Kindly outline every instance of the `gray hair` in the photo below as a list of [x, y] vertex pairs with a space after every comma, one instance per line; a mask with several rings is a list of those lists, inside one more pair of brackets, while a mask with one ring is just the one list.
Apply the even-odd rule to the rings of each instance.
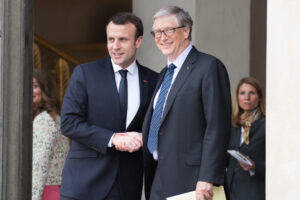
[[191, 35], [192, 31], [193, 21], [189, 13], [181, 8], [176, 6], [167, 6], [169, 7], [162, 8], [155, 13], [153, 17], [153, 21], [160, 17], [166, 16], [175, 15], [179, 26], [184, 26], [189, 28], [190, 29], [189, 38], [188, 38], [191, 42]]

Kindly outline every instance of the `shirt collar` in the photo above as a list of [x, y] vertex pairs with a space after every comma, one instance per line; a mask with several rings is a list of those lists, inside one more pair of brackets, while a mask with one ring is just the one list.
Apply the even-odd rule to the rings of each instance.
[[[128, 74], [129, 73], [132, 75], [134, 75], [136, 72], [137, 74], [138, 68], [136, 61], [136, 59], [132, 64], [127, 67], [126, 70], [128, 70]], [[123, 69], [123, 68], [113, 62], [112, 58], [111, 60], [114, 72], [117, 73], [118, 71]]]
[[192, 48], [192, 46], [190, 43], [185, 50], [172, 62], [169, 60], [168, 61], [168, 67], [169, 65], [170, 64], [172, 63], [177, 67], [175, 68], [180, 69], [187, 57]]

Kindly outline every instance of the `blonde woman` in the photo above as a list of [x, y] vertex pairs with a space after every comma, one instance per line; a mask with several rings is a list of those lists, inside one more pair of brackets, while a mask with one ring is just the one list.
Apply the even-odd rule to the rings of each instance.
[[255, 79], [251, 77], [247, 77], [240, 80], [235, 92], [235, 96], [233, 100], [233, 126], [230, 139], [229, 149], [237, 150], [248, 157], [252, 164], [251, 166], [243, 164], [232, 157], [229, 158], [229, 161], [226, 175], [225, 190], [227, 196], [227, 200], [265, 200], [265, 100], [263, 90], [259, 82]]

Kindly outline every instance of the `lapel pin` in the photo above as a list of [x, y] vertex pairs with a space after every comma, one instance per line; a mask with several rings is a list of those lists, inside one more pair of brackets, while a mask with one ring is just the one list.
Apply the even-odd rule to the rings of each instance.
[[189, 68], [191, 67], [187, 66], [187, 70], [191, 69]]
[[147, 80], [143, 80], [144, 83], [147, 83]]

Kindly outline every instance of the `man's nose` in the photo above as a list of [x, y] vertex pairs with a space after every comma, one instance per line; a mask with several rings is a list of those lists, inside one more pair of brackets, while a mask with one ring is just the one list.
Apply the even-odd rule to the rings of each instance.
[[120, 48], [120, 42], [117, 40], [115, 40], [113, 44], [113, 48], [116, 49]]

